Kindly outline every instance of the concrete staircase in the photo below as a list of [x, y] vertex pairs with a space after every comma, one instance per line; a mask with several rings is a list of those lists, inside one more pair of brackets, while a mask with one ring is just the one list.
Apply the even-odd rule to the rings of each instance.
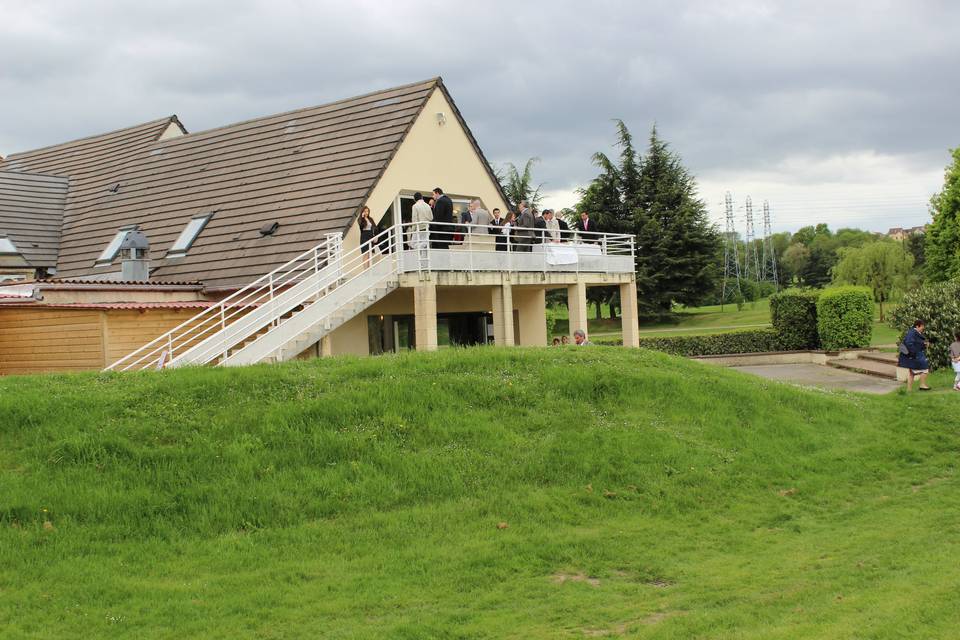
[[217, 364], [228, 366], [240, 366], [262, 362], [278, 362], [292, 359], [316, 342], [359, 314], [398, 287], [399, 283], [392, 261], [383, 260], [351, 279], [349, 285], [329, 287], [322, 297], [302, 303], [296, 308], [281, 318], [276, 324], [260, 330], [228, 353], [227, 357]]
[[891, 380], [898, 381], [897, 368], [897, 362], [898, 358], [896, 353], [874, 352], [863, 352], [853, 359], [836, 359], [828, 360], [826, 364], [837, 369], [846, 370]]

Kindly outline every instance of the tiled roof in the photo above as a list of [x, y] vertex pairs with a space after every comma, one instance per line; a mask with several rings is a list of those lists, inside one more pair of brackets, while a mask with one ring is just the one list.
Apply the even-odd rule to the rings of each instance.
[[[0, 168], [69, 175], [71, 180], [57, 272], [66, 278], [94, 274], [93, 262], [121, 226], [136, 224], [149, 236], [152, 249], [152, 277], [202, 279], [207, 286], [231, 286], [249, 282], [318, 243], [325, 233], [345, 230], [373, 188], [432, 92], [443, 85], [438, 78], [345, 100], [196, 133], [160, 140], [161, 133], [176, 119], [170, 118], [108, 135], [8, 157]], [[194, 215], [216, 212], [184, 259], [165, 261], [163, 255]], [[262, 237], [258, 230], [265, 223], [275, 221], [281, 225], [274, 235]]]
[[0, 170], [0, 233], [5, 234], [11, 239], [28, 265], [35, 268], [56, 266], [61, 227], [68, 186], [68, 178], [62, 177]]

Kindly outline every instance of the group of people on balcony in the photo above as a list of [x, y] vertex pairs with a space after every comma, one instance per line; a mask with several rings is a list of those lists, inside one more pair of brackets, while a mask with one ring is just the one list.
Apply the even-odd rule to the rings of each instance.
[[462, 242], [469, 234], [483, 233], [482, 228], [486, 228], [487, 234], [495, 236], [495, 248], [499, 251], [531, 252], [533, 244], [566, 242], [573, 239], [575, 232], [583, 242], [596, 242], [596, 236], [589, 235], [597, 232], [595, 224], [584, 211], [572, 230], [566, 221], [558, 217], [551, 208], [541, 212], [532, 207], [524, 200], [519, 203], [516, 211], [503, 215], [499, 208], [494, 208], [491, 213], [484, 209], [477, 198], [470, 202], [467, 209], [458, 215], [454, 212], [453, 201], [437, 186], [428, 200], [420, 193], [414, 194], [414, 203], [411, 214], [411, 222], [415, 224], [410, 245], [416, 248], [426, 248], [428, 243], [432, 248], [445, 249], [453, 244]]
[[[410, 249], [447, 249], [453, 244], [461, 243], [472, 234], [484, 233], [493, 236], [496, 251], [531, 252], [535, 244], [567, 242], [577, 240], [586, 243], [600, 242], [595, 223], [586, 211], [581, 212], [573, 228], [550, 208], [540, 211], [524, 200], [519, 203], [516, 211], [509, 211], [505, 216], [498, 207], [489, 212], [483, 208], [479, 199], [472, 200], [465, 211], [456, 214], [452, 199], [438, 186], [427, 199], [420, 193], [415, 193], [411, 216], [412, 227], [405, 235], [404, 242]], [[384, 253], [385, 246], [375, 246], [374, 239], [382, 230], [371, 216], [369, 207], [364, 206], [358, 219], [361, 249], [365, 256], [365, 262], [369, 265], [369, 253], [378, 248]], [[376, 245], [388, 243], [385, 238]]]

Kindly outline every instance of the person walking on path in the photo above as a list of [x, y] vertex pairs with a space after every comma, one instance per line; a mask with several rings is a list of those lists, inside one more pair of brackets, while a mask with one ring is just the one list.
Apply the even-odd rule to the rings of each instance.
[[919, 375], [920, 381], [919, 389], [923, 391], [931, 390], [926, 383], [926, 379], [929, 372], [929, 364], [926, 354], [927, 341], [923, 334], [925, 327], [925, 321], [917, 319], [913, 326], [905, 335], [899, 347], [898, 366], [908, 369], [907, 392], [912, 391], [913, 379]]

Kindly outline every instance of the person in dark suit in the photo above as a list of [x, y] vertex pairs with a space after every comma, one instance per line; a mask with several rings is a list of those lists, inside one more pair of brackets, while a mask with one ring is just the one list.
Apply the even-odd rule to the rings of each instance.
[[[538, 211], [536, 215], [535, 213], [534, 227], [536, 231], [534, 235], [534, 244], [541, 244], [545, 242], [546, 232], [546, 221], [543, 215], [539, 215]], [[544, 215], [552, 210], [548, 209], [544, 211]]]
[[590, 220], [588, 212], [584, 211], [580, 213], [580, 220], [577, 222], [575, 227], [578, 233], [581, 237], [581, 242], [592, 243], [597, 243], [601, 241], [595, 236], [586, 234], [598, 233], [594, 222]]
[[453, 205], [452, 201], [443, 191], [440, 187], [436, 187], [433, 191], [435, 202], [433, 210], [433, 219], [434, 223], [439, 223], [434, 225], [434, 236], [432, 244], [434, 248], [443, 249], [449, 248], [451, 241], [454, 229], [452, 225], [453, 221]]
[[492, 218], [488, 226], [488, 233], [496, 236], [495, 238], [496, 251], [507, 251], [507, 239], [503, 234], [503, 230], [502, 228], [506, 221], [501, 215], [500, 208], [494, 208], [492, 214]]
[[562, 242], [569, 241], [571, 234], [569, 225], [563, 218], [558, 216], [556, 219], [560, 230], [559, 236], [559, 240]]

